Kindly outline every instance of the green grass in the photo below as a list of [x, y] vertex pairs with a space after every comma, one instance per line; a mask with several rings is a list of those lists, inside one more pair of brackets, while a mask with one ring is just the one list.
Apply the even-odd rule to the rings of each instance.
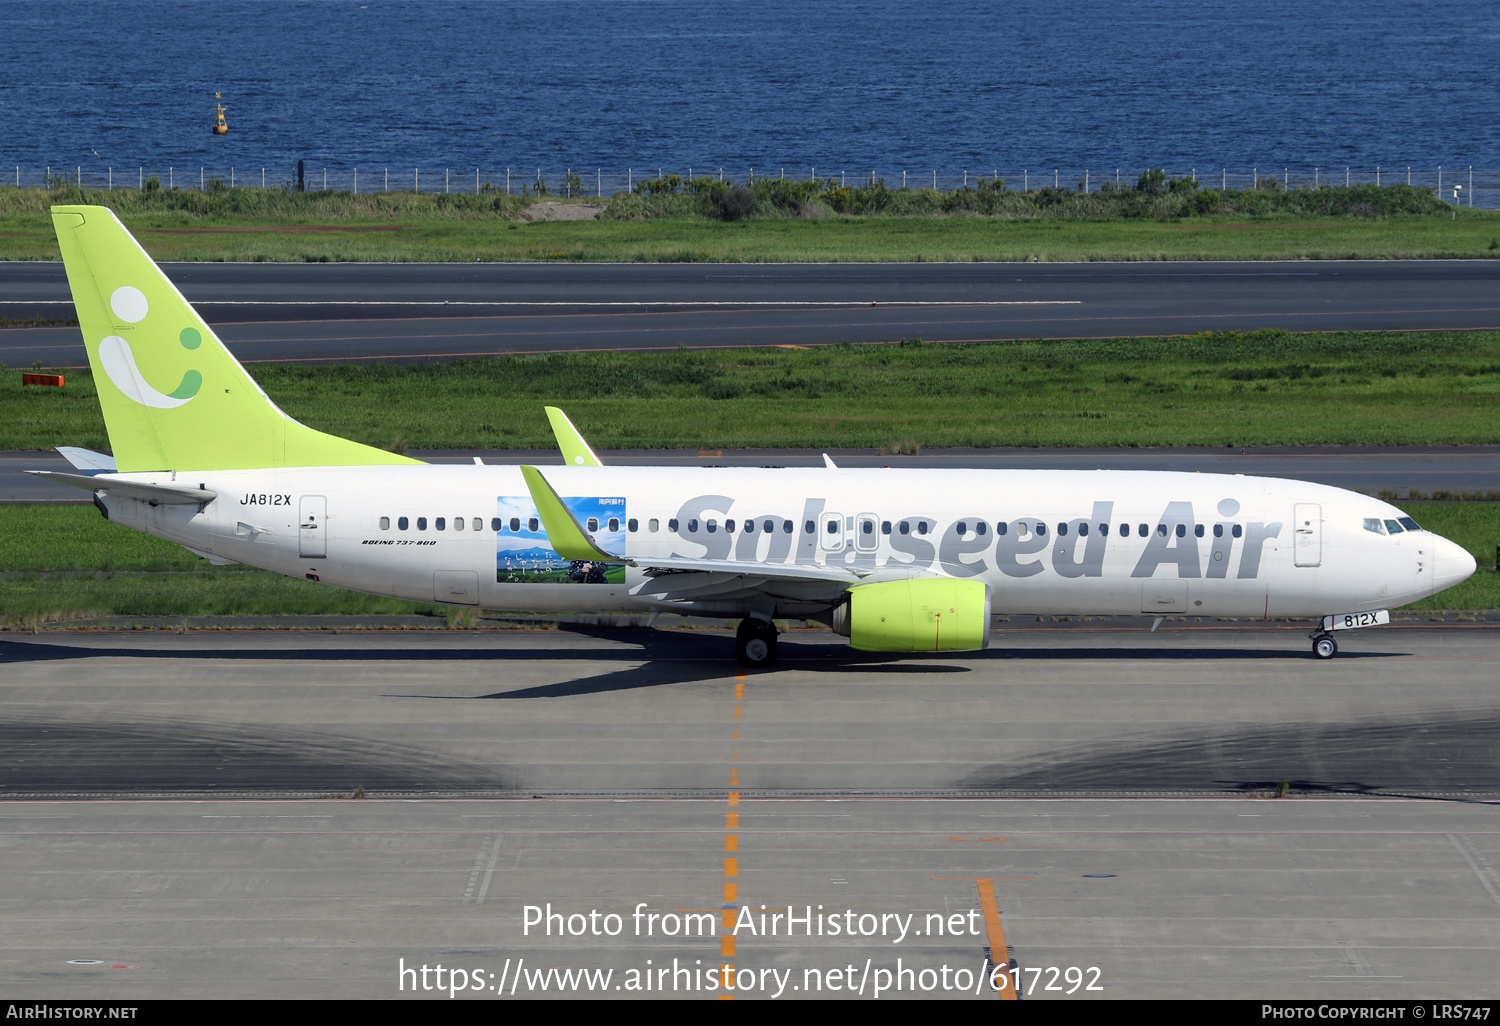
[[[0, 504], [0, 608], [7, 624], [31, 622], [37, 617], [72, 620], [83, 616], [153, 616], [442, 614], [444, 607], [367, 595], [240, 566], [213, 567], [176, 545], [106, 521], [89, 505]], [[1500, 503], [1430, 502], [1404, 506], [1424, 527], [1462, 544], [1477, 557], [1481, 570], [1466, 583], [1408, 607], [1414, 609], [1500, 609], [1500, 575], [1492, 570], [1495, 546], [1500, 540]]]
[[216, 192], [0, 188], [0, 259], [59, 259], [48, 208], [52, 203], [98, 203], [113, 207], [154, 258], [165, 260], [304, 261], [875, 261], [1261, 259], [1500, 257], [1500, 213], [1445, 205], [1428, 190], [1400, 186], [1181, 195], [1043, 190], [1030, 193], [969, 191], [824, 189], [804, 196], [790, 184], [758, 183], [755, 213], [747, 220], [724, 222], [706, 215], [703, 196], [621, 194], [608, 201], [604, 221], [522, 222], [529, 200], [494, 194], [375, 194], [239, 189]]
[[[561, 404], [596, 448], [709, 447], [891, 447], [908, 438], [923, 446], [1402, 445], [1500, 442], [1500, 332], [1298, 334], [1269, 330], [1160, 338], [954, 344], [835, 345], [803, 349], [773, 347], [656, 353], [571, 353], [522, 355], [440, 364], [329, 366], [258, 364], [249, 369], [283, 410], [313, 427], [382, 448], [401, 439], [412, 448], [551, 448], [554, 443], [541, 407]], [[108, 447], [90, 373], [68, 370], [66, 389], [22, 387], [17, 373], [0, 376], [0, 449], [39, 449], [62, 445]]]

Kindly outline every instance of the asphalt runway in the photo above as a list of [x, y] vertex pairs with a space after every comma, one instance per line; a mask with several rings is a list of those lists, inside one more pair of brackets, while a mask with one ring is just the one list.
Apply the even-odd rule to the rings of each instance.
[[[170, 263], [163, 267], [243, 362], [446, 359], [511, 352], [892, 342], [907, 338], [945, 341], [1181, 334], [1210, 330], [1467, 330], [1500, 328], [1500, 261], [1193, 262], [1065, 264], [250, 264]], [[0, 262], [0, 318], [70, 317], [73, 309], [60, 263]], [[10, 366], [81, 367], [86, 361], [76, 328], [31, 328], [0, 331], [0, 361]]]
[[[1500, 493], [1500, 446], [1443, 446], [1406, 449], [1383, 447], [1136, 448], [928, 449], [914, 456], [879, 455], [867, 450], [827, 450], [840, 467], [910, 467], [995, 469], [1150, 470], [1257, 475], [1305, 480], [1361, 491], [1374, 496], [1386, 490], [1404, 496], [1416, 489], [1426, 496], [1441, 488], [1456, 493]], [[602, 451], [600, 457], [608, 464], [639, 466], [822, 466], [822, 451], [765, 449], [761, 450], [648, 450]], [[70, 465], [55, 452], [0, 451], [0, 502], [89, 502], [92, 493], [29, 475], [27, 470], [70, 470]], [[476, 455], [487, 463], [556, 465], [561, 459], [555, 450], [413, 450], [411, 455], [435, 463], [471, 463]]]
[[[1182, 623], [1152, 634], [1144, 628], [999, 629], [987, 653], [894, 657], [858, 655], [824, 631], [792, 632], [777, 670], [743, 675], [727, 660], [732, 634], [718, 631], [75, 633], [0, 636], [6, 743], [0, 745], [1, 979], [12, 994], [42, 997], [403, 997], [425, 981], [398, 966], [462, 967], [471, 995], [539, 996], [531, 969], [611, 970], [604, 994], [628, 998], [631, 970], [668, 968], [665, 996], [714, 998], [694, 971], [731, 964], [741, 997], [768, 997], [786, 970], [784, 997], [895, 983], [898, 964], [916, 971], [904, 996], [966, 996], [937, 988], [942, 965], [981, 980], [992, 954], [1014, 962], [1030, 999], [1066, 999], [1071, 966], [1079, 999], [1105, 997], [1466, 999], [1492, 996], [1500, 901], [1500, 760], [1495, 759], [1500, 633], [1489, 627], [1389, 627], [1358, 633], [1326, 664], [1306, 653], [1305, 629]], [[766, 911], [808, 907], [871, 931], [854, 937], [730, 931]], [[526, 931], [526, 907], [550, 904], [584, 934]], [[593, 936], [583, 924], [591, 910], [621, 916], [618, 936]], [[701, 937], [661, 932], [692, 912], [713, 924]], [[632, 926], [637, 908], [662, 924], [649, 937]]]

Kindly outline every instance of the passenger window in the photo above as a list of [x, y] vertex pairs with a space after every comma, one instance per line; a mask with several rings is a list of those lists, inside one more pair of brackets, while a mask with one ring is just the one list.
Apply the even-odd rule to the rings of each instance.
[[538, 518], [529, 518], [527, 523], [528, 531], [533, 533], [538, 532], [540, 525]]
[[861, 522], [861, 530], [864, 535], [872, 535], [874, 531], [874, 522], [866, 519]]
[[389, 516], [382, 516], [380, 519], [380, 530], [390, 530], [391, 522]]
[[1086, 522], [1079, 525], [1079, 532], [1080, 536], [1087, 536], [1089, 532], [1089, 526]]
[[996, 533], [1000, 536], [1005, 536], [1008, 532], [1008, 523], [1001, 521], [1003, 522], [997, 522], [996, 527]]
[[417, 529], [420, 531], [426, 531], [428, 524], [427, 518], [423, 517], [419, 517], [417, 520]]
[[1242, 536], [1242, 527], [1238, 524], [1234, 524], [1232, 527], [1232, 535], [1234, 538], [1238, 538]]
[[1181, 523], [1175, 524], [1175, 533], [1178, 538], [1182, 538], [1186, 536], [1186, 525]]
[[680, 521], [674, 518], [668, 521], [668, 530], [673, 533], [679, 533]]
[[1125, 523], [1120, 523], [1118, 532], [1120, 537], [1128, 537], [1130, 532], [1129, 524]]
[[446, 518], [442, 517], [435, 518], [435, 530], [442, 531], [446, 529]]
[[512, 517], [510, 521], [510, 531], [517, 533], [521, 530], [521, 523], [519, 518]]
[[1223, 524], [1215, 524], [1213, 529], [1214, 537], [1219, 538], [1223, 536]]
[[456, 517], [454, 520], [454, 529], [457, 531], [463, 531], [465, 528], [465, 519], [462, 517]]
[[928, 532], [928, 523], [925, 521], [918, 521], [918, 535], [926, 535]]
[[398, 528], [399, 530], [404, 531], [408, 530], [409, 525], [409, 521], [407, 517], [403, 516], [397, 520]]
[[1195, 537], [1202, 538], [1204, 535], [1204, 526], [1200, 524], [1194, 525], [1194, 531]]
[[1385, 525], [1390, 535], [1395, 535], [1400, 533], [1404, 533], [1404, 528], [1395, 520], [1386, 520]]
[[957, 523], [956, 528], [957, 534], [961, 537], [967, 534], [967, 526], [966, 522], [961, 521]]
[[811, 520], [807, 520], [805, 523], [805, 533], [810, 534], [815, 533], [815, 523]]
[[1046, 527], [1044, 523], [1038, 522], [1036, 525], [1036, 533], [1039, 537], [1046, 535]]
[[902, 521], [899, 525], [899, 534], [906, 535], [910, 533], [910, 526], [908, 521]]
[[597, 518], [591, 517], [587, 521], [587, 530], [591, 532], [597, 532], [599, 528], [599, 522]]
[[1103, 536], [1107, 537], [1109, 533], [1109, 523], [1099, 523], [1099, 533]]
[[735, 521], [732, 519], [726, 519], [725, 524], [725, 529], [726, 533], [733, 533], [735, 529]]
[[652, 533], [657, 533], [659, 530], [659, 519], [655, 518], [651, 518], [648, 522], [648, 530]]
[[1138, 532], [1138, 536], [1142, 538], [1148, 537], [1149, 533], [1149, 526], [1143, 523], [1139, 525]]
[[975, 531], [976, 535], [982, 537], [986, 535], [988, 529], [987, 524], [981, 521], [975, 524]]
[[472, 530], [478, 532], [483, 530], [483, 520], [479, 517], [474, 517], [472, 520]]
[[611, 533], [618, 532], [620, 528], [620, 522], [618, 518], [611, 518], [608, 522], [608, 529]]
[[839, 525], [836, 520], [829, 520], [826, 525], [827, 533], [831, 535], [837, 533]]
[[1415, 520], [1409, 517], [1404, 517], [1397, 520], [1407, 531], [1418, 531], [1422, 530]]
[[1163, 524], [1157, 524], [1157, 534], [1161, 537], [1166, 537], [1168, 533], [1167, 525]]
[[745, 520], [743, 527], [744, 533], [754, 533], [756, 528], [755, 521], [751, 520]]
[[716, 519], [708, 519], [706, 522], [706, 528], [708, 533], [716, 533], [718, 527], [718, 523]]
[[499, 517], [491, 518], [490, 526], [492, 531], [498, 533], [503, 530], [503, 521]]
[[1057, 534], [1060, 536], [1066, 536], [1068, 528], [1067, 524], [1063, 522], [1059, 522], [1057, 526]]
[[687, 526], [689, 533], [696, 533], [698, 529], [698, 523], [697, 519], [690, 519]]
[[638, 531], [639, 526], [638, 519], [632, 518], [627, 521], [627, 527], [628, 531], [633, 533]]
[[882, 521], [881, 528], [882, 535], [890, 535], [892, 532], [892, 522], [888, 521]]
[[765, 533], [773, 533], [775, 528], [773, 520], [767, 519], [762, 525]]
[[793, 533], [793, 523], [789, 520], [785, 520], [783, 523], [783, 532], [789, 534]]

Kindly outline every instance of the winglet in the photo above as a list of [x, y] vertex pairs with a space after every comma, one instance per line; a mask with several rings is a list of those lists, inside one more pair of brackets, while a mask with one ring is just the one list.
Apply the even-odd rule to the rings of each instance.
[[521, 469], [552, 549], [562, 558], [570, 560], [596, 560], [619, 563], [626, 562], [624, 556], [607, 553], [599, 547], [592, 535], [585, 530], [536, 467], [523, 465]]
[[564, 412], [559, 408], [548, 406], [545, 410], [566, 464], [572, 466], [603, 466], [592, 449]]

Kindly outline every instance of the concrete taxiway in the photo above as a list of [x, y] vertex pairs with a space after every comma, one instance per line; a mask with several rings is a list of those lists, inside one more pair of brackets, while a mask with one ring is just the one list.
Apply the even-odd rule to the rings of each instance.
[[[1303, 628], [1221, 623], [1050, 630], [1013, 618], [983, 654], [860, 656], [821, 630], [788, 633], [777, 669], [745, 675], [726, 660], [732, 637], [717, 631], [70, 633], [0, 636], [5, 743], [0, 746], [1, 982], [26, 997], [402, 996], [425, 981], [398, 976], [399, 965], [462, 968], [472, 997], [536, 993], [535, 970], [613, 970], [603, 994], [626, 997], [630, 970], [733, 966], [740, 997], [762, 997], [788, 969], [785, 998], [835, 979], [844, 998], [912, 968], [918, 996], [937, 996], [942, 965], [976, 980], [1002, 950], [1037, 998], [1065, 998], [1074, 967], [1081, 997], [1475, 998], [1490, 995], [1500, 940], [1500, 831], [1497, 827], [1500, 632], [1488, 627], [1399, 627], [1352, 633], [1331, 663], [1309, 657]], [[854, 914], [855, 938], [729, 930], [762, 906]], [[526, 905], [622, 917], [618, 936], [525, 933]], [[662, 935], [690, 912], [713, 919], [707, 936]], [[637, 907], [666, 919], [647, 937], [631, 921]], [[676, 997], [719, 996], [678, 974]], [[902, 916], [917, 933], [893, 940]]]
[[[165, 264], [163, 268], [241, 361], [331, 361], [444, 359], [518, 352], [892, 342], [911, 337], [937, 341], [1172, 335], [1212, 330], [1474, 330], [1500, 327], [1500, 260], [1462, 261], [1344, 261], [876, 264]], [[68, 318], [74, 313], [60, 263], [0, 262], [0, 318]], [[10, 366], [82, 367], [86, 359], [77, 328], [32, 328], [0, 332], [0, 361]]]

